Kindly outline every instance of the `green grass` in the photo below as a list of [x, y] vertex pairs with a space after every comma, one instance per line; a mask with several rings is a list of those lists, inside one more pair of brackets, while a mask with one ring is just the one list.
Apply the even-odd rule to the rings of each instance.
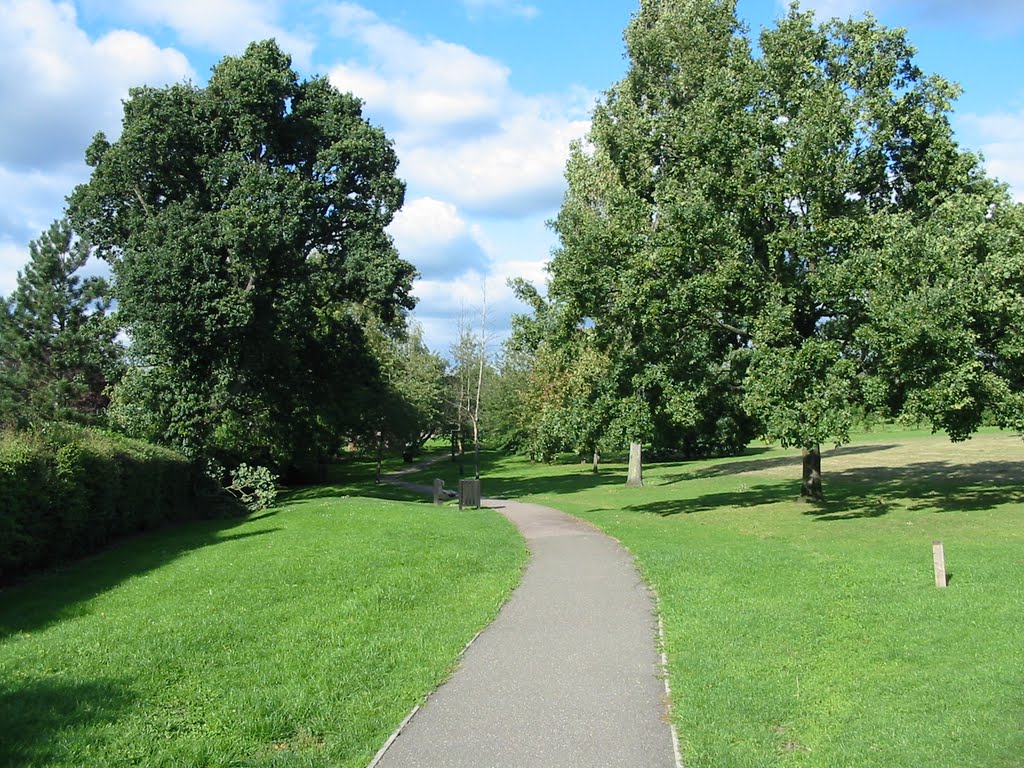
[[[588, 465], [532, 465], [520, 459], [489, 456], [483, 481], [484, 495], [531, 498], [593, 522], [631, 549], [646, 579], [658, 591], [665, 625], [675, 719], [687, 768], [766, 766], [951, 767], [1021, 768], [1024, 764], [1024, 445], [1017, 436], [989, 431], [956, 446], [942, 437], [892, 429], [858, 437], [850, 446], [826, 453], [823, 466], [827, 503], [815, 507], [799, 501], [799, 454], [758, 446], [740, 458], [647, 466], [644, 489], [625, 489], [625, 466], [609, 465], [594, 477]], [[951, 582], [943, 591], [933, 586], [932, 541], [943, 539]], [[450, 465], [439, 465], [422, 475], [452, 478]]]
[[512, 526], [495, 512], [443, 508], [354, 494], [389, 491], [372, 486], [373, 464], [354, 463], [339, 470], [336, 484], [298, 491], [277, 508], [244, 521], [200, 523], [134, 540], [96, 557], [0, 593], [0, 766], [363, 766], [412, 707], [447, 675], [465, 643], [493, 617], [519, 578], [526, 550]]

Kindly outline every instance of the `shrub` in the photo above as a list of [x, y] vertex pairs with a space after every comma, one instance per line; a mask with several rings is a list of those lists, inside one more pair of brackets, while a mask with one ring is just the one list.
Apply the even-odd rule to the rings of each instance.
[[231, 472], [231, 484], [224, 488], [237, 498], [249, 511], [254, 512], [273, 506], [277, 496], [276, 479], [268, 468], [260, 466], [252, 466], [244, 463]]
[[214, 508], [205, 476], [184, 457], [173, 451], [105, 432], [61, 425], [49, 425], [37, 432], [0, 432], [0, 582], [32, 570], [96, 550], [116, 537], [172, 522], [210, 515]]

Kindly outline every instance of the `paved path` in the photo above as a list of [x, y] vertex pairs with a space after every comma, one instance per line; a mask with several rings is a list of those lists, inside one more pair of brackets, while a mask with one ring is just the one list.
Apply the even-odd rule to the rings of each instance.
[[521, 502], [486, 499], [484, 505], [500, 511], [520, 529], [533, 553], [520, 584], [493, 623], [468, 648], [457, 671], [414, 715], [376, 764], [378, 768], [674, 768], [676, 761], [655, 640], [657, 629], [652, 597], [637, 573], [631, 558], [617, 543], [595, 529], [551, 508]]

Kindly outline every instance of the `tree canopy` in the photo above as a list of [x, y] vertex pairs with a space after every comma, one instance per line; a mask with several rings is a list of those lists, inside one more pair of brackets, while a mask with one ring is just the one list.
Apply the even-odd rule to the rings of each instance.
[[[821, 23], [794, 7], [756, 42], [738, 20], [732, 0], [644, 0], [625, 33], [630, 69], [596, 108], [588, 142], [574, 145], [566, 172], [568, 191], [554, 226], [561, 243], [550, 264], [549, 302], [611, 362], [612, 385], [631, 442], [661, 434], [677, 444], [688, 428], [706, 434], [721, 428], [744, 443], [754, 432], [805, 451], [804, 495], [820, 498], [820, 443], [845, 443], [854, 424], [868, 414], [919, 418], [961, 440], [977, 429], [985, 412], [1008, 425], [1019, 421], [1020, 343], [1015, 319], [1022, 303], [1019, 278], [1008, 279], [1021, 249], [1021, 212], [1003, 186], [985, 177], [977, 157], [958, 148], [948, 118], [957, 87], [918, 68], [904, 30], [886, 29], [870, 18]], [[550, 344], [573, 338], [562, 329], [546, 336]]]
[[305, 461], [359, 423], [361, 401], [353, 393], [371, 386], [379, 371], [368, 349], [362, 318], [367, 312], [386, 325], [398, 326], [414, 302], [410, 292], [414, 268], [398, 256], [385, 229], [404, 200], [404, 185], [395, 175], [398, 160], [386, 135], [363, 118], [358, 98], [335, 90], [323, 76], [301, 81], [274, 41], [263, 41], [216, 65], [205, 89], [184, 83], [160, 89], [135, 88], [125, 103], [122, 133], [115, 142], [99, 133], [85, 154], [93, 174], [70, 198], [69, 213], [76, 227], [112, 265], [120, 319], [130, 336], [134, 367], [113, 398], [124, 423], [143, 436], [226, 461], [265, 460], [280, 464]]

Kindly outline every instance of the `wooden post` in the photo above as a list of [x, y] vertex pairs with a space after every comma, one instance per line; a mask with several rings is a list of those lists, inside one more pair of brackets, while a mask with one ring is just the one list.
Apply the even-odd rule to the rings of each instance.
[[947, 578], [945, 566], [943, 542], [936, 540], [933, 544], [933, 556], [935, 580], [936, 587], [943, 588], [947, 587]]
[[444, 481], [438, 478], [433, 481], [433, 500], [435, 505], [441, 505], [443, 501], [443, 495]]

